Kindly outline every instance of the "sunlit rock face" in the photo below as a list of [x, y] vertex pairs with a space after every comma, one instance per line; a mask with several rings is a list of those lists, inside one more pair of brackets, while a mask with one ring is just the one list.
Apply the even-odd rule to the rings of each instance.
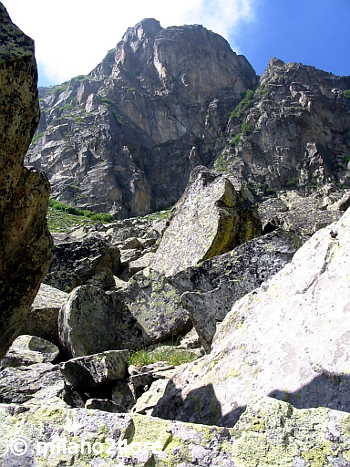
[[46, 272], [51, 255], [51, 238], [47, 230], [46, 219], [49, 185], [45, 176], [35, 171], [23, 167], [23, 160], [39, 120], [39, 111], [37, 95], [37, 73], [33, 41], [22, 33], [11, 21], [5, 8], [0, 2], [0, 175], [0, 336], [0, 354], [4, 354], [11, 342], [20, 331], [20, 327], [27, 315], [41, 280]]
[[53, 196], [71, 204], [114, 213], [120, 217], [143, 214], [169, 206], [178, 200], [186, 185], [191, 170], [195, 165], [209, 164], [214, 160], [230, 111], [240, 101], [242, 92], [255, 86], [257, 78], [253, 69], [244, 57], [236, 54], [222, 37], [198, 25], [163, 28], [155, 19], [145, 19], [127, 31], [117, 45], [89, 75], [77, 77], [59, 86], [40, 89], [42, 116], [39, 128], [28, 153], [27, 162], [46, 171], [53, 188]]

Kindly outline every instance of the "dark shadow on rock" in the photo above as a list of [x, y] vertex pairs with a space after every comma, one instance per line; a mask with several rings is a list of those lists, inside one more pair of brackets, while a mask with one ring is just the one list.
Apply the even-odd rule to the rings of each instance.
[[176, 387], [172, 381], [169, 381], [164, 395], [160, 400], [152, 412], [152, 416], [170, 420], [176, 420], [185, 422], [198, 423], [203, 424], [230, 427], [234, 426], [245, 409], [245, 407], [236, 407], [226, 415], [222, 415], [221, 404], [217, 398], [212, 384], [205, 385], [192, 391], [183, 399], [180, 389]]
[[[180, 421], [227, 427], [233, 427], [237, 422], [245, 410], [247, 406], [234, 406], [233, 402], [231, 411], [223, 415], [220, 402], [217, 398], [212, 384], [205, 385], [192, 391], [183, 399], [180, 389], [176, 387], [172, 381], [169, 381], [164, 395], [153, 410], [152, 415], [160, 418], [176, 420]], [[346, 375], [333, 374], [324, 372], [316, 377], [306, 385], [294, 392], [290, 392], [277, 390], [271, 392], [266, 396], [290, 403], [294, 407], [298, 409], [305, 409], [322, 407], [346, 412], [350, 412], [350, 376]]]
[[325, 372], [312, 379], [308, 384], [293, 392], [277, 390], [272, 391], [268, 396], [276, 399], [290, 403], [294, 407], [300, 409], [306, 409], [311, 408], [324, 407], [335, 410], [350, 412], [350, 376]]

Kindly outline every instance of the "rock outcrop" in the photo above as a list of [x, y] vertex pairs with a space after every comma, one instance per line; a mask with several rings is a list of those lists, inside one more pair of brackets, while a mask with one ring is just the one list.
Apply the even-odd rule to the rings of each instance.
[[184, 194], [179, 201], [160, 242], [154, 258], [151, 264], [151, 268], [169, 277], [191, 266], [194, 266], [200, 262], [231, 250], [237, 245], [253, 238], [261, 233], [261, 227], [260, 222], [252, 207], [251, 203], [241, 193], [237, 193], [229, 179], [216, 174], [203, 167], [197, 167], [191, 175], [191, 181]]
[[227, 145], [216, 161], [216, 167], [228, 173], [250, 187], [257, 194], [270, 194], [287, 189], [297, 189], [304, 193], [309, 193], [327, 183], [332, 183], [340, 187], [349, 186], [349, 174], [348, 165], [350, 150], [350, 101], [343, 92], [350, 88], [350, 77], [340, 77], [312, 67], [297, 63], [285, 63], [277, 59], [272, 59], [260, 79], [258, 87], [246, 94], [240, 105], [233, 110], [228, 127]]
[[166, 339], [176, 340], [178, 336], [186, 333], [191, 326], [188, 314], [181, 304], [181, 292], [169, 283], [166, 277], [154, 271], [142, 271], [137, 274], [120, 290], [111, 291], [107, 293], [96, 287], [86, 285], [76, 288], [71, 294], [66, 304], [62, 307], [59, 317], [59, 332], [61, 344], [69, 355], [76, 357], [113, 349], [126, 349], [137, 350]]
[[51, 239], [47, 229], [46, 219], [49, 185], [45, 176], [31, 169], [24, 168], [23, 161], [39, 120], [39, 111], [37, 95], [37, 73], [33, 41], [22, 33], [11, 21], [4, 6], [0, 2], [0, 180], [1, 191], [0, 202], [0, 310], [1, 314], [0, 327], [0, 355], [2, 356], [21, 329], [21, 323], [25, 320], [41, 281], [46, 272], [51, 256]]
[[254, 71], [244, 56], [236, 55], [222, 37], [198, 25], [163, 28], [155, 19], [145, 19], [127, 31], [115, 49], [110, 50], [101, 63], [88, 76], [80, 76], [58, 86], [40, 89], [42, 116], [38, 131], [28, 154], [27, 162], [46, 172], [49, 177], [54, 197], [71, 204], [100, 211], [109, 211], [122, 218], [140, 215], [168, 207], [177, 201], [185, 188], [191, 169], [198, 164], [206, 165], [214, 160], [218, 139], [225, 127], [229, 113], [241, 97], [242, 92], [255, 86], [257, 79]]
[[297, 408], [323, 407], [350, 412], [350, 400], [349, 395], [350, 383], [348, 362], [350, 358], [347, 345], [349, 317], [350, 231], [350, 209], [339, 221], [319, 231], [298, 250], [292, 261], [269, 281], [237, 302], [224, 320], [214, 338], [211, 354], [189, 365], [186, 370], [176, 374], [169, 384], [165, 395], [154, 410], [153, 415], [179, 420], [233, 426], [239, 418], [246, 406], [255, 395], [268, 395], [277, 399], [287, 401]]

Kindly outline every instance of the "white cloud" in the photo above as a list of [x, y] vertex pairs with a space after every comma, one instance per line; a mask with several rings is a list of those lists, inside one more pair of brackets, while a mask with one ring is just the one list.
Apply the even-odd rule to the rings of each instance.
[[145, 17], [152, 17], [158, 19], [163, 27], [184, 24], [201, 24], [229, 39], [230, 34], [234, 39], [234, 29], [241, 21], [250, 21], [253, 17], [253, 3], [257, 0], [176, 0], [172, 2], [161, 0], [134, 0], [129, 4], [127, 0], [62, 0], [58, 1], [48, 0], [2, 0], [12, 19], [23, 31], [35, 40], [37, 59], [47, 76], [54, 82], [60, 82], [80, 74], [86, 74], [99, 63], [109, 49], [113, 48], [120, 39], [127, 27], [132, 26]]

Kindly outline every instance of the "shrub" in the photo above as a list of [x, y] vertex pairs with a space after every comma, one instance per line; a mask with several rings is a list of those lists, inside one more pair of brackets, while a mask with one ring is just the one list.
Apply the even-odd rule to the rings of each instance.
[[343, 91], [343, 96], [348, 99], [350, 99], [350, 89]]

